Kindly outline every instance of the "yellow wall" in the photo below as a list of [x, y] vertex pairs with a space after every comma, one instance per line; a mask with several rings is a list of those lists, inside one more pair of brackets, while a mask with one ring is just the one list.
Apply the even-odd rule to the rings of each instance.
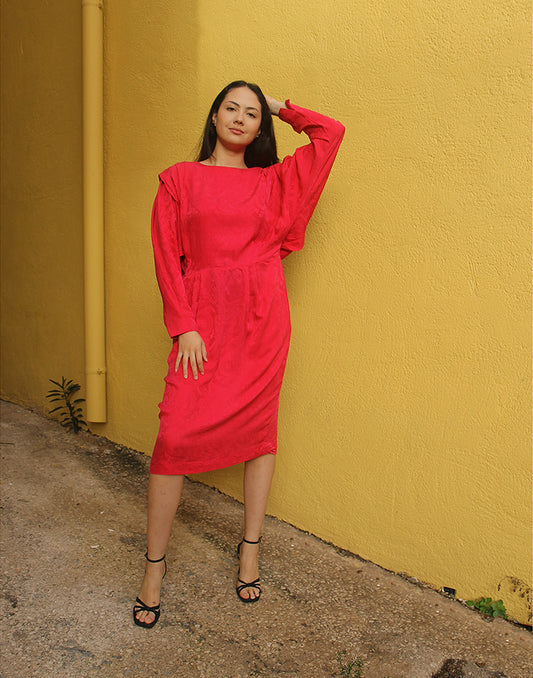
[[82, 203], [81, 180], [81, 5], [63, 0], [54, 0], [43, 5], [42, 1], [3, 2], [1, 33], [2, 128], [1, 165], [1, 293], [2, 297], [1, 348], [2, 397], [40, 409], [46, 408], [44, 396], [51, 385], [47, 380], [65, 375], [82, 383], [84, 374]]
[[[157, 403], [161, 397], [169, 343], [165, 334], [151, 256], [148, 225], [157, 172], [177, 160], [190, 159], [208, 108], [219, 88], [236, 77], [259, 82], [267, 92], [339, 118], [348, 127], [345, 141], [311, 225], [305, 249], [285, 260], [293, 320], [293, 339], [280, 406], [279, 458], [268, 512], [390, 569], [404, 571], [436, 586], [453, 586], [461, 597], [502, 596], [512, 616], [528, 622], [527, 604], [509, 585], [510, 576], [531, 587], [530, 322], [530, 39], [528, 3], [515, 0], [365, 3], [267, 0], [261, 3], [156, 0], [150, 3], [108, 0], [105, 14], [106, 214], [106, 295], [109, 422], [92, 430], [149, 453], [157, 430]], [[30, 18], [7, 2], [3, 30], [9, 33], [6, 90], [14, 93], [6, 107], [19, 139], [26, 132], [36, 143], [20, 150], [20, 140], [8, 137], [5, 178], [8, 201], [3, 213], [6, 307], [3, 396], [43, 408], [46, 377], [64, 373], [82, 380], [80, 196], [44, 170], [53, 139], [61, 150], [60, 174], [79, 172], [79, 95], [78, 10], [65, 0], [51, 3], [67, 12], [76, 29], [53, 41], [31, 31], [38, 2], [25, 2]], [[23, 84], [36, 74], [18, 44], [32, 37], [36, 65], [46, 53], [58, 87], [45, 100]], [[201, 479], [240, 499], [241, 468], [202, 475]], [[279, 122], [277, 131], [282, 156], [304, 141]], [[28, 275], [12, 262], [28, 256], [28, 242], [37, 242]], [[50, 96], [69, 100], [62, 116], [48, 110]], [[52, 264], [58, 258], [74, 281], [68, 290]], [[55, 50], [70, 50], [70, 68], [54, 58]], [[59, 305], [67, 298], [74, 320], [66, 324]], [[52, 85], [39, 77], [38, 93]]]

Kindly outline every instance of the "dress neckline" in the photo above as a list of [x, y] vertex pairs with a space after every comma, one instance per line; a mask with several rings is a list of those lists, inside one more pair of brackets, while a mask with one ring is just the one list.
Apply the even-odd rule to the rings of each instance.
[[244, 171], [262, 169], [264, 168], [259, 167], [234, 167], [230, 166], [205, 164], [200, 161], [194, 161], [189, 164], [200, 165], [209, 168], [227, 169], [231, 170]]

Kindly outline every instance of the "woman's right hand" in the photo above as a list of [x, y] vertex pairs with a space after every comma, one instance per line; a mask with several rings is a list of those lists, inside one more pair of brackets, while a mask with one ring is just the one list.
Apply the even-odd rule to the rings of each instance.
[[199, 333], [195, 331], [189, 331], [178, 336], [178, 352], [175, 367], [177, 373], [181, 361], [182, 363], [184, 378], [188, 378], [188, 374], [189, 364], [193, 375], [194, 379], [198, 379], [198, 372], [203, 375], [204, 373], [204, 361], [207, 362], [206, 346]]

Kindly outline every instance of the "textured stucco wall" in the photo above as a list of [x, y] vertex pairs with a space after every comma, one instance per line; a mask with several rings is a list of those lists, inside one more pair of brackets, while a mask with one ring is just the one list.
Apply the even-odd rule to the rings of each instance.
[[[267, 92], [340, 118], [348, 130], [330, 179], [310, 225], [305, 249], [285, 260], [293, 322], [293, 339], [280, 407], [279, 458], [268, 511], [392, 570], [407, 572], [433, 584], [455, 587], [461, 597], [502, 596], [512, 615], [527, 622], [526, 604], [511, 588], [509, 576], [531, 586], [530, 325], [530, 37], [528, 3], [514, 0], [453, 2], [305, 2], [219, 3], [214, 0], [140, 3], [116, 0], [106, 3], [105, 95], [106, 133], [106, 295], [109, 423], [92, 428], [114, 440], [150, 452], [157, 429], [157, 403], [161, 396], [169, 342], [164, 332], [150, 249], [148, 223], [159, 170], [180, 159], [190, 159], [210, 102], [225, 82], [238, 77], [259, 82]], [[35, 323], [31, 346], [13, 306], [18, 304], [31, 313], [35, 286], [41, 304], [44, 284], [53, 291], [50, 312], [61, 318], [56, 294], [66, 286], [41, 268], [31, 272], [24, 286], [21, 272], [10, 270], [6, 296], [16, 323], [8, 322], [8, 356], [13, 369], [5, 380], [5, 396], [36, 404], [45, 388], [20, 367], [25, 358], [39, 363], [43, 379], [63, 365], [76, 376], [83, 349], [68, 362], [71, 343], [53, 323]], [[62, 252], [64, 232], [51, 202], [32, 213], [33, 193], [26, 193], [6, 208], [7, 219], [20, 225], [33, 213], [27, 236], [9, 247], [19, 257], [33, 237], [44, 239], [43, 221], [55, 233], [48, 259]], [[240, 498], [240, 468], [204, 475], [202, 480]], [[25, 91], [17, 100], [22, 109], [29, 101], [40, 116], [20, 112], [26, 128], [40, 139], [43, 102]], [[279, 123], [276, 128], [282, 156], [306, 140]], [[65, 264], [77, 275], [82, 243], [70, 233], [74, 255]], [[30, 148], [18, 157], [14, 140], [8, 154], [9, 163], [30, 163]], [[48, 184], [48, 173], [33, 169], [35, 191]], [[13, 38], [8, 55], [24, 70]], [[68, 158], [73, 144], [66, 138], [61, 149]], [[8, 180], [12, 196], [17, 176], [23, 182], [23, 171]], [[63, 36], [58, 44], [71, 45], [76, 36]], [[41, 166], [46, 151], [38, 146], [37, 165]], [[39, 48], [54, 50], [42, 36]], [[9, 75], [6, 87], [15, 87], [17, 79]], [[49, 136], [65, 128], [60, 120]], [[82, 210], [73, 198], [77, 220]]]
[[[438, 586], [453, 586], [460, 596], [498, 595], [498, 583], [509, 574], [531, 584], [530, 337], [530, 280], [529, 61], [528, 3], [508, 2], [277, 3], [264, 2], [260, 13], [254, 4], [225, 3], [222, 8], [213, 1], [201, 3], [199, 55], [200, 90], [207, 105], [212, 92], [236, 75], [261, 81], [265, 90], [338, 117], [347, 127], [345, 142], [309, 231], [305, 250], [285, 261], [293, 316], [293, 340], [280, 408], [280, 453], [270, 506], [271, 512], [392, 570], [404, 570]], [[215, 485], [240, 497], [239, 480], [233, 469], [208, 477]], [[286, 153], [295, 146], [294, 133], [281, 129], [282, 148]], [[524, 616], [521, 598], [508, 596], [507, 605]]]

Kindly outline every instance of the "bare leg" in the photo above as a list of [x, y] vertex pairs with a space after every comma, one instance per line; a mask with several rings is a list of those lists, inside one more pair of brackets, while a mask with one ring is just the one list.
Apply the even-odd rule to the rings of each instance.
[[[250, 541], [257, 541], [260, 537], [266, 509], [275, 466], [275, 455], [267, 454], [245, 463], [244, 480], [244, 537]], [[259, 576], [258, 563], [258, 555], [259, 545], [252, 545], [244, 542], [241, 546], [240, 553], [240, 565], [239, 578], [245, 582], [253, 581]], [[255, 598], [258, 594], [257, 589], [249, 588], [242, 591], [241, 596], [245, 598]]]
[[[159, 475], [151, 474], [149, 478], [148, 497], [147, 544], [148, 557], [154, 560], [165, 556], [173, 522], [180, 498], [184, 479], [184, 475]], [[140, 592], [138, 597], [148, 606], [156, 606], [159, 602], [160, 590], [165, 568], [164, 562], [156, 563], [147, 562]], [[137, 614], [137, 619], [149, 624], [154, 618], [153, 613], [142, 611]]]

